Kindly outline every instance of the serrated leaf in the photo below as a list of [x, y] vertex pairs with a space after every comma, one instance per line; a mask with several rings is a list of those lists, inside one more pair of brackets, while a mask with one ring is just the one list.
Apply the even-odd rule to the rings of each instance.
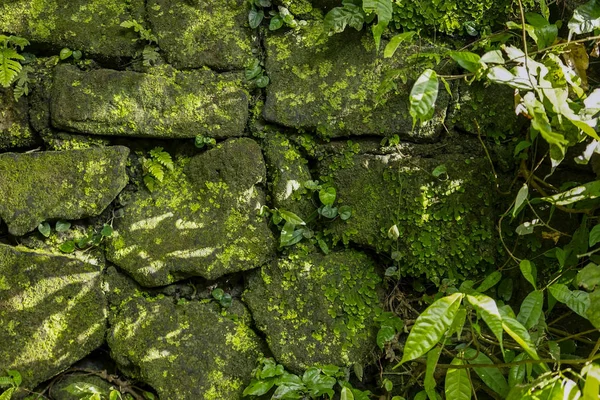
[[517, 316], [517, 320], [528, 330], [535, 326], [539, 320], [541, 316], [543, 307], [544, 299], [542, 291], [535, 290], [527, 295], [523, 301], [521, 305], [519, 313]]
[[[476, 373], [483, 382], [491, 389], [503, 397], [507, 396], [509, 388], [505, 378], [498, 368], [489, 367], [491, 368], [473, 368]], [[475, 349], [467, 348], [464, 353], [465, 359], [467, 359], [469, 364], [494, 364], [490, 358], [481, 352], [477, 352]]]
[[13, 387], [8, 389], [1, 394], [0, 395], [0, 400], [11, 400], [12, 396], [16, 389]]
[[433, 117], [434, 112], [439, 90], [439, 84], [437, 74], [433, 69], [427, 69], [419, 76], [412, 89], [410, 95], [410, 107], [409, 112], [413, 119], [413, 130], [416, 125], [417, 121], [425, 122]]
[[[471, 400], [472, 389], [469, 377], [466, 369], [454, 369], [450, 368], [447, 372], [445, 380], [445, 391], [446, 399], [450, 400]], [[453, 365], [465, 365], [464, 361], [458, 358], [454, 358], [451, 363]]]
[[533, 288], [537, 290], [536, 284], [537, 274], [537, 270], [535, 266], [531, 261], [525, 259], [520, 262], [520, 269], [522, 274], [527, 281], [532, 284]]
[[388, 58], [392, 57], [401, 43], [412, 38], [416, 33], [415, 31], [409, 31], [396, 35], [390, 39], [384, 50], [384, 58]]
[[502, 334], [503, 330], [502, 323], [502, 318], [500, 314], [495, 300], [488, 296], [482, 294], [466, 295], [469, 302], [483, 319], [495, 336], [500, 344], [501, 349], [503, 352], [503, 344]]
[[4, 87], [9, 87], [16, 78], [22, 69], [22, 65], [17, 61], [21, 61], [25, 59], [24, 57], [20, 55], [17, 51], [11, 48], [0, 48], [0, 84]]
[[417, 319], [408, 336], [404, 349], [404, 353], [400, 364], [414, 359], [420, 357], [429, 351], [441, 338], [451, 325], [458, 310], [464, 295], [460, 293], [456, 293], [442, 298], [436, 301], [425, 310]]
[[502, 280], [502, 275], [500, 271], [494, 271], [484, 279], [484, 280], [475, 290], [479, 292], [484, 292], [490, 289], [500, 282], [501, 278]]

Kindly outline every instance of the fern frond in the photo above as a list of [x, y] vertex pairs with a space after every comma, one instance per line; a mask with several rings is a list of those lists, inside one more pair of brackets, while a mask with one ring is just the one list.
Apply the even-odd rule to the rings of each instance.
[[13, 92], [15, 101], [19, 100], [21, 96], [29, 94], [29, 78], [28, 74], [34, 70], [29, 66], [25, 66], [18, 75], [16, 79], [16, 84]]
[[13, 384], [13, 379], [10, 377], [4, 376], [0, 376], [0, 387], [5, 387], [14, 385]]
[[143, 177], [143, 180], [146, 186], [150, 192], [153, 192], [155, 189], [156, 185], [156, 181], [152, 176], [148, 175], [147, 175]]
[[150, 151], [150, 154], [155, 161], [159, 163], [163, 166], [172, 171], [174, 168], [174, 163], [169, 153], [165, 152], [162, 147], [158, 147]]
[[159, 163], [153, 160], [148, 162], [147, 168], [150, 175], [154, 177], [157, 181], [162, 183], [164, 179], [164, 171], [163, 166]]
[[147, 67], [149, 67], [153, 65], [157, 62], [159, 58], [159, 54], [153, 46], [145, 46], [145, 47], [142, 54], [143, 56], [143, 65]]
[[11, 36], [7, 38], [7, 42], [12, 44], [16, 47], [18, 47], [23, 51], [25, 47], [29, 45], [31, 43], [26, 39], [21, 37], [15, 36]]
[[10, 85], [16, 78], [21, 71], [23, 66], [16, 60], [24, 60], [24, 57], [17, 53], [17, 51], [11, 48], [4, 48], [0, 50], [0, 84], [4, 87], [9, 87]]

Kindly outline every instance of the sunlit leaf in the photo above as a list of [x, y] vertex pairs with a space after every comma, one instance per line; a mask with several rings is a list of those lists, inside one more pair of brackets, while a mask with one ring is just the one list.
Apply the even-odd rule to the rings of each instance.
[[589, 294], [586, 292], [577, 290], [571, 291], [566, 285], [557, 283], [550, 286], [548, 289], [553, 296], [560, 302], [565, 304], [576, 313], [584, 318], [587, 318], [586, 313], [590, 305], [590, 301]]
[[398, 34], [391, 38], [384, 50], [384, 58], [389, 58], [393, 56], [401, 43], [412, 38], [416, 33], [415, 31], [403, 32], [405, 33]]
[[536, 290], [527, 295], [523, 301], [521, 305], [519, 313], [517, 316], [517, 320], [528, 330], [537, 324], [542, 314], [543, 305], [544, 301], [543, 292], [544, 291]]
[[441, 352], [441, 347], [437, 346], [430, 350], [427, 355], [426, 372], [424, 382], [424, 387], [430, 400], [436, 400], [436, 390], [435, 392], [436, 382], [434, 376], [435, 371]]
[[410, 114], [413, 119], [413, 130], [417, 120], [424, 122], [433, 117], [435, 104], [438, 96], [439, 88], [439, 83], [437, 77], [437, 73], [431, 69], [427, 69], [419, 76], [412, 89], [410, 95]]
[[520, 269], [522, 274], [527, 281], [532, 284], [533, 288], [537, 289], [536, 283], [537, 275], [537, 270], [534, 264], [530, 261], [526, 259], [525, 259], [520, 262]]
[[466, 295], [467, 299], [488, 326], [495, 336], [500, 344], [501, 350], [503, 341], [502, 336], [503, 331], [502, 322], [502, 318], [500, 314], [495, 300], [488, 296], [480, 294], [474, 295]]
[[[445, 383], [445, 391], [446, 399], [459, 400], [470, 400], [472, 391], [470, 380], [466, 369], [455, 369], [449, 368], [446, 374]], [[464, 365], [464, 361], [458, 358], [454, 358], [451, 363], [453, 365]]]

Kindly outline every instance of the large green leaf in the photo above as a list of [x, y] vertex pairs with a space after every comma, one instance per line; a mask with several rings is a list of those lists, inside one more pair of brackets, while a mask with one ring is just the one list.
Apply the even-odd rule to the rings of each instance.
[[600, 289], [596, 289], [596, 290], [590, 293], [589, 296], [590, 304], [588, 309], [585, 315], [595, 328], [600, 329]]
[[429, 351], [441, 338], [451, 325], [458, 310], [462, 299], [464, 295], [460, 293], [456, 293], [449, 296], [444, 297], [436, 301], [425, 310], [417, 319], [408, 336], [404, 349], [404, 353], [400, 364], [420, 357]]
[[[450, 368], [447, 372], [445, 380], [445, 391], [446, 399], [459, 400], [470, 400], [472, 390], [470, 380], [466, 369], [454, 369]], [[464, 365], [464, 361], [458, 358], [454, 358], [451, 363], [453, 365]]]
[[434, 374], [438, 363], [442, 348], [436, 345], [432, 350], [428, 352], [427, 356], [426, 371], [424, 382], [424, 387], [427, 394], [430, 400], [436, 400], [437, 394], [435, 390], [436, 384]]
[[525, 259], [520, 262], [520, 269], [522, 274], [527, 281], [532, 284], [533, 288], [537, 290], [536, 284], [537, 274], [537, 270], [535, 266], [531, 261]]
[[290, 223], [294, 225], [305, 225], [305, 222], [298, 216], [292, 212], [291, 211], [283, 210], [279, 210], [280, 215], [285, 221]]
[[557, 283], [552, 285], [548, 288], [551, 294], [560, 302], [565, 304], [576, 313], [584, 318], [587, 318], [586, 313], [590, 305], [589, 293], [577, 290], [571, 291], [566, 285]]
[[580, 201], [588, 199], [594, 199], [600, 196], [600, 180], [596, 180], [585, 184], [557, 194], [552, 196], [542, 197], [541, 199], [552, 204], [564, 206]]
[[[508, 376], [508, 384], [510, 388], [514, 387], [515, 385], [520, 384], [524, 381], [526, 372], [526, 364], [519, 364], [521, 365], [516, 365], [510, 368]], [[521, 353], [513, 359], [513, 362], [517, 362], [522, 361], [528, 358], [527, 353]]]
[[495, 285], [499, 283], [502, 278], [502, 273], [499, 271], [494, 271], [486, 277], [482, 283], [475, 290], [479, 292], [484, 292], [495, 286]]
[[480, 294], [476, 294], [472, 295], [467, 295], [467, 299], [486, 323], [498, 340], [502, 349], [503, 343], [502, 334], [503, 330], [502, 323], [502, 319], [495, 301], [491, 297]]
[[507, 305], [499, 309], [503, 322], [503, 328], [506, 333], [521, 346], [532, 359], [539, 360], [535, 345], [532, 340], [527, 330], [513, 315], [514, 315]]
[[572, 19], [568, 22], [568, 27], [571, 32], [575, 34], [583, 34], [591, 32], [595, 29], [600, 27], [600, 4], [598, 4], [596, 0], [592, 0], [587, 3], [575, 9]]
[[484, 66], [480, 63], [481, 57], [477, 54], [471, 52], [463, 51], [453, 51], [449, 53], [450, 57], [458, 63], [461, 67], [470, 72], [474, 73]]
[[424, 122], [432, 118], [435, 110], [435, 105], [439, 91], [439, 84], [437, 74], [433, 69], [427, 69], [419, 76], [412, 89], [410, 95], [410, 114], [413, 119], [413, 130], [416, 125], [417, 120]]
[[398, 34], [391, 38], [384, 50], [384, 58], [388, 58], [392, 57], [401, 43], [412, 38], [416, 33], [415, 31], [403, 32], [405, 33]]
[[520, 310], [517, 316], [517, 320], [528, 330], [535, 326], [539, 320], [542, 314], [544, 296], [543, 298], [543, 291], [537, 290], [528, 294], [521, 304]]
[[[509, 391], [509, 388], [506, 379], [498, 368], [491, 367], [489, 368], [482, 368], [478, 367], [473, 369], [481, 380], [491, 389], [502, 397], [506, 397]], [[481, 352], [477, 352], [475, 349], [469, 348], [464, 351], [465, 359], [471, 364], [494, 364], [491, 359]]]
[[589, 364], [584, 367], [581, 373], [585, 373], [585, 385], [583, 389], [583, 400], [590, 400], [599, 398], [600, 386], [600, 367], [596, 364]]
[[579, 271], [576, 277], [575, 282], [577, 285], [589, 291], [595, 290], [596, 287], [600, 287], [600, 266], [593, 263], [591, 263]]
[[392, 0], [363, 0], [363, 9], [366, 13], [370, 13], [374, 12], [378, 18], [378, 22], [388, 22], [392, 20]]
[[345, 2], [343, 7], [336, 7], [330, 10], [326, 15], [324, 19], [324, 25], [326, 30], [331, 32], [338, 33], [343, 32], [347, 26], [349, 26], [359, 31], [361, 30], [364, 24], [365, 16], [362, 8], [354, 4]]

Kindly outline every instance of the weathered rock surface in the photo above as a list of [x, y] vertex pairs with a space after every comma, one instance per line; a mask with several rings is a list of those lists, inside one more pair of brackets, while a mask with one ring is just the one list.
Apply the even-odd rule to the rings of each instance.
[[15, 148], [20, 148], [30, 146], [36, 143], [36, 137], [29, 125], [27, 99], [22, 97], [19, 102], [15, 101], [12, 89], [4, 89], [0, 88], [0, 151]]
[[84, 72], [73, 66], [62, 65], [56, 68], [53, 91], [51, 98], [51, 121], [55, 128], [96, 135], [109, 135], [172, 138], [190, 138], [201, 135], [219, 138], [243, 135], [248, 115], [248, 95], [242, 88], [241, 75], [232, 73], [219, 74], [206, 70], [180, 72], [166, 68], [162, 70], [156, 69], [152, 75], [127, 71], [123, 72], [106, 69]]
[[[394, 252], [403, 273], [416, 276], [424, 274], [431, 278], [453, 273], [472, 271], [493, 262], [496, 247], [493, 211], [494, 193], [493, 179], [485, 172], [489, 169], [486, 158], [466, 158], [463, 153], [451, 153], [447, 143], [438, 150], [420, 157], [418, 153], [408, 157], [411, 149], [390, 155], [340, 154], [325, 158], [321, 164], [321, 174], [329, 176], [337, 190], [338, 205], [349, 205], [352, 209], [352, 217], [346, 221], [334, 221], [331, 228], [335, 239], [370, 247], [390, 255]], [[389, 238], [388, 230], [395, 225], [398, 229], [398, 241]]]
[[307, 161], [295, 146], [281, 133], [272, 131], [268, 131], [264, 140], [263, 145], [269, 179], [272, 202], [274, 206], [294, 213], [302, 218], [306, 219], [316, 209], [308, 197], [301, 195], [306, 191], [303, 187], [303, 183], [312, 179]]
[[317, 364], [334, 364], [340, 366], [349, 366], [355, 363], [363, 363], [374, 348], [377, 330], [374, 318], [382, 309], [377, 287], [381, 280], [375, 271], [374, 263], [365, 254], [351, 250], [325, 255], [320, 253], [308, 254], [301, 249], [264, 267], [250, 276], [244, 298], [250, 309], [258, 328], [266, 334], [268, 344], [276, 359], [292, 371], [300, 371]]
[[403, 84], [398, 76], [394, 81], [398, 88], [384, 96], [385, 104], [376, 105], [377, 93], [388, 72], [395, 70], [409, 77], [413, 72], [425, 69], [409, 57], [425, 50], [420, 47], [401, 45], [392, 59], [385, 59], [376, 51], [372, 36], [368, 33], [348, 29], [343, 33], [328, 37], [322, 29], [322, 21], [307, 26], [298, 31], [269, 35], [265, 40], [267, 56], [266, 66], [271, 82], [267, 89], [264, 117], [268, 120], [285, 126], [308, 130], [316, 130], [325, 136], [370, 135], [391, 136], [397, 134], [402, 138], [418, 141], [433, 141], [441, 132], [449, 96], [440, 90], [435, 117], [424, 126], [412, 129], [413, 121], [409, 114], [409, 94], [413, 83]]
[[258, 215], [261, 207], [266, 202], [262, 187], [266, 180], [266, 170], [259, 146], [250, 139], [234, 139], [219, 145], [215, 148], [189, 159], [179, 159], [177, 166], [153, 192], [142, 189], [133, 195], [125, 209], [123, 217], [115, 220], [114, 228], [118, 231], [108, 248], [107, 258], [126, 271], [142, 285], [151, 287], [169, 284], [189, 276], [201, 276], [208, 279], [215, 279], [225, 274], [257, 268], [272, 258], [274, 250], [274, 240], [264, 218]]
[[111, 318], [111, 327], [107, 338], [112, 356], [122, 370], [150, 385], [163, 400], [188, 400], [241, 399], [241, 394], [251, 379], [251, 373], [262, 353], [262, 345], [255, 333], [247, 326], [221, 315], [215, 303], [186, 302], [177, 304], [171, 298], [148, 298], [138, 295], [127, 300]]
[[71, 0], [67, 1], [49, 0], [14, 0], [0, 2], [0, 31], [28, 38], [33, 41], [52, 44], [58, 49], [65, 47], [82, 50], [87, 54], [95, 54], [109, 57], [132, 56], [136, 53], [136, 40], [140, 37], [131, 29], [127, 29], [120, 26], [122, 22], [129, 20], [136, 19], [141, 22], [144, 14], [144, 0], [138, 0], [125, 1], [119, 0]]
[[101, 285], [102, 281], [100, 268], [69, 257], [33, 252], [0, 244], [0, 336], [2, 340], [0, 347], [0, 365], [5, 369], [19, 370], [23, 377], [23, 386], [32, 390], [37, 384], [56, 375], [100, 346], [104, 340], [106, 325], [106, 304]]
[[504, 137], [518, 132], [522, 129], [525, 119], [516, 115], [514, 109], [514, 90], [506, 86], [495, 85], [485, 86], [479, 82], [469, 85], [461, 82], [456, 91], [456, 99], [450, 107], [448, 118], [448, 125], [460, 130], [471, 134], [497, 138]]
[[125, 170], [129, 149], [122, 146], [113, 147], [59, 152], [43, 152], [23, 154], [11, 153], [0, 154], [0, 216], [8, 226], [10, 234], [21, 236], [33, 230], [44, 220], [55, 219], [71, 220], [98, 215], [110, 204], [129, 181]]
[[256, 44], [256, 39], [248, 25], [248, 15], [249, 11], [248, 2], [244, 0], [218, 0], [188, 1], [150, 0], [148, 4], [149, 19], [158, 37], [160, 47], [164, 51], [169, 62], [177, 68], [198, 68], [204, 66], [219, 70], [241, 70], [246, 68], [253, 57], [253, 51]]

